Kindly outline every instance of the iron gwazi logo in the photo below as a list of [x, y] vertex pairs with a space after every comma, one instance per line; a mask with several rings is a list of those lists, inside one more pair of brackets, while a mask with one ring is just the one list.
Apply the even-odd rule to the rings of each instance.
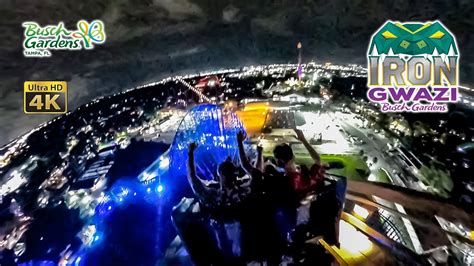
[[77, 30], [67, 30], [62, 21], [55, 25], [40, 26], [38, 23], [29, 21], [22, 23], [24, 30], [23, 53], [25, 57], [51, 57], [51, 50], [70, 50], [93, 49], [95, 44], [101, 44], [106, 41], [106, 37], [104, 23], [99, 20], [95, 20], [90, 23], [84, 20], [77, 21]]
[[368, 60], [368, 87], [367, 98], [374, 103], [379, 103], [382, 112], [447, 112], [447, 103], [458, 101], [458, 75], [459, 53], [454, 35], [439, 21], [421, 23], [417, 22], [410, 22], [404, 23], [387, 21], [372, 37], [367, 54]]

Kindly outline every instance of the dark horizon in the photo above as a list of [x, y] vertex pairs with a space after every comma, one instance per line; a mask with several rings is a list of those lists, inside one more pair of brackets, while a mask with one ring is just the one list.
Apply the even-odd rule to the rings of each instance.
[[[328, 1], [307, 1], [299, 3], [292, 1], [262, 1], [258, 3], [247, 1], [141, 1], [131, 3], [127, 1], [108, 1], [104, 2], [86, 1], [80, 5], [56, 0], [45, 4], [27, 1], [9, 1], [2, 6], [2, 41], [0, 49], [3, 56], [0, 65], [2, 82], [0, 86], [1, 102], [0, 144], [4, 144], [54, 116], [49, 115], [31, 116], [23, 114], [23, 82], [27, 80], [66, 80], [69, 84], [69, 102], [70, 110], [95, 98], [179, 73], [192, 73], [204, 70], [260, 64], [297, 62], [296, 43], [301, 40], [303, 47], [302, 61], [366, 64], [366, 52], [370, 37], [375, 30], [387, 20], [414, 21], [440, 20], [455, 34], [461, 54], [460, 65], [460, 83], [470, 86], [474, 81], [473, 54], [468, 52], [473, 48], [472, 35], [473, 21], [466, 19], [474, 10], [473, 2], [466, 1], [441, 1], [434, 3], [427, 1], [399, 1], [395, 3]], [[51, 58], [25, 58], [22, 53], [23, 30], [21, 23], [25, 21], [36, 21], [42, 25], [63, 22], [71, 29], [79, 19], [101, 19], [105, 23], [107, 38], [106, 43], [88, 51], [52, 51]]]

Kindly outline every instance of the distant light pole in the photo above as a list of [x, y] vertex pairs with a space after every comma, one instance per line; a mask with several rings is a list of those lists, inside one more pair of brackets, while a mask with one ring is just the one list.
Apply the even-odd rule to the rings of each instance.
[[298, 52], [298, 67], [297, 72], [299, 84], [301, 82], [302, 72], [301, 60], [302, 46], [301, 42], [298, 42], [297, 46]]

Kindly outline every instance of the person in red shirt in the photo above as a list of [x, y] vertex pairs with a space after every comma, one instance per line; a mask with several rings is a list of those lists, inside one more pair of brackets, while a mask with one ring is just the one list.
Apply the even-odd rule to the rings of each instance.
[[318, 186], [322, 184], [325, 172], [324, 168], [321, 164], [320, 156], [316, 151], [309, 143], [306, 139], [302, 131], [295, 128], [296, 138], [301, 141], [314, 161], [313, 165], [309, 169], [305, 166], [299, 166], [294, 163], [294, 154], [292, 148], [287, 144], [281, 144], [275, 147], [273, 153], [277, 163], [277, 166], [283, 168], [286, 175], [290, 178], [293, 191], [301, 198], [305, 196], [310, 192], [315, 190]]

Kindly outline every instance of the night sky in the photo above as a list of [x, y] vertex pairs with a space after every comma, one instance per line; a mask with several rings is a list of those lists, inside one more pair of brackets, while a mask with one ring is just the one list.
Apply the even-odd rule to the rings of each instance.
[[[93, 1], [89, 0], [75, 1], [58, 0], [38, 1], [2, 0], [0, 6], [0, 145], [53, 117], [46, 115], [24, 115], [23, 110], [23, 81], [28, 80], [65, 80], [69, 82], [69, 108], [74, 108], [96, 97], [112, 93], [178, 73], [193, 73], [197, 71], [265, 63], [287, 63], [296, 61], [296, 42], [303, 42], [303, 60], [306, 61], [365, 64], [365, 55], [371, 34], [387, 19], [406, 21], [423, 21], [439, 19], [456, 35], [461, 54], [461, 83], [468, 85], [474, 84], [473, 44], [474, 2], [469, 0], [421, 1], [383, 1], [368, 0], [304, 1], [300, 0], [278, 1], [237, 0], [233, 1], [213, 0], [138, 0], [134, 1], [114, 0]], [[81, 19], [102, 19], [106, 25], [107, 42], [90, 51], [53, 51], [50, 58], [24, 58], [22, 52], [23, 30], [22, 21], [35, 21], [42, 25], [64, 21], [68, 29], [75, 29], [76, 22]]]

